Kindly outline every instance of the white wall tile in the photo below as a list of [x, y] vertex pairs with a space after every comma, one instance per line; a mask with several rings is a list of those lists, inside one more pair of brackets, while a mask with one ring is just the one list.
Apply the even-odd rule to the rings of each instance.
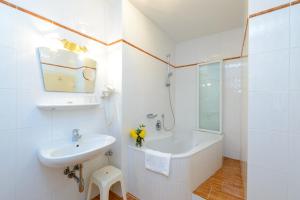
[[249, 14], [251, 14], [262, 11], [268, 9], [285, 4], [290, 2], [290, 0], [249, 0]]
[[196, 128], [197, 124], [196, 120], [197, 116], [196, 103], [197, 96], [196, 91], [197, 74], [197, 70], [196, 66], [191, 68], [187, 68], [177, 69], [175, 79], [176, 84], [175, 91], [176, 89], [175, 96], [175, 107], [176, 113], [175, 111], [176, 117], [176, 132], [179, 134], [184, 134], [191, 133], [192, 130]]
[[249, 73], [249, 91], [254, 90], [278, 91], [287, 91], [289, 82], [289, 49], [285, 50], [281, 50], [258, 54], [251, 55], [251, 59], [249, 61], [249, 65], [251, 66], [248, 71]]
[[288, 174], [286, 171], [282, 171], [272, 170], [260, 167], [253, 165], [248, 165], [248, 184], [247, 199], [252, 200], [282, 200], [287, 199], [288, 187]]
[[[0, 24], [1, 30], [0, 46], [2, 46], [14, 48], [16, 47], [16, 25], [15, 27], [16, 21], [16, 16], [17, 14], [15, 10], [5, 5], [1, 4], [0, 7], [1, 12], [0, 13]], [[6, 31], [1, 31], [3, 30], [5, 30]]]
[[1, 184], [0, 195], [0, 199], [4, 199], [11, 200], [15, 199], [15, 183], [16, 179], [15, 172], [17, 165], [16, 160], [17, 162], [16, 152], [17, 132], [16, 130], [10, 131], [1, 131], [0, 129], [0, 156], [2, 160], [1, 165], [0, 175], [3, 179], [3, 183]]
[[300, 67], [299, 69], [300, 63], [300, 48], [292, 48], [290, 51], [290, 77], [289, 82], [290, 80], [290, 85], [289, 89], [292, 90], [300, 90]]
[[300, 107], [299, 103], [300, 97], [300, 92], [291, 92], [289, 96], [290, 101], [289, 106], [289, 110], [290, 128], [290, 133], [293, 134], [300, 134], [300, 126], [299, 122], [300, 114]]
[[299, 174], [300, 160], [299, 161], [300, 151], [300, 135], [294, 135], [292, 132], [290, 136], [289, 157], [289, 167], [291, 174]]
[[17, 72], [16, 55], [16, 51], [15, 49], [10, 47], [0, 46], [0, 53], [1, 51], [0, 58], [1, 61], [0, 66], [0, 77], [1, 83], [0, 88], [7, 88], [5, 89], [12, 88], [16, 88], [17, 84], [17, 75], [16, 77]]
[[24, 198], [25, 197], [29, 199], [35, 200], [42, 199], [51, 200], [51, 188], [49, 184], [51, 183], [51, 172], [52, 170], [43, 166], [39, 161], [37, 155], [38, 149], [41, 147], [51, 139], [51, 133], [48, 127], [43, 127], [41, 128], [31, 128], [21, 129], [18, 131], [17, 152], [17, 168], [15, 172], [16, 182], [16, 199]]
[[261, 131], [249, 130], [248, 135], [248, 143], [249, 147], [248, 152], [248, 163], [254, 165], [270, 169], [283, 170], [287, 170], [289, 165], [288, 164], [288, 149], [289, 142], [287, 133], [281, 133], [265, 131]]
[[299, 183], [300, 175], [299, 171], [300, 163], [299, 159], [300, 153], [300, 136], [298, 135], [292, 135], [291, 133], [290, 138], [289, 158], [289, 182], [288, 199], [291, 200], [296, 200], [300, 198], [299, 189]]
[[83, 135], [92, 134], [108, 134], [108, 132], [105, 126], [105, 119], [103, 113], [98, 112], [101, 109], [92, 109], [88, 110], [58, 111], [53, 112], [53, 120], [52, 124], [53, 132], [53, 139], [55, 140], [66, 139], [70, 140], [72, 137], [72, 130], [76, 128], [80, 129], [80, 130]]
[[18, 88], [22, 89], [39, 91], [43, 91], [44, 87], [43, 86], [43, 80], [41, 76], [41, 68], [39, 63], [39, 59], [37, 55], [37, 51], [36, 47], [32, 47], [32, 49], [26, 51], [22, 51], [18, 50], [17, 55], [17, 70]]
[[243, 63], [239, 60], [235, 60], [229, 61], [224, 62], [223, 73], [223, 119], [222, 117], [223, 123], [223, 132], [225, 136], [224, 139], [224, 156], [236, 159], [240, 159], [240, 152], [241, 148], [240, 144], [241, 138], [241, 99], [242, 95], [241, 90], [241, 71], [243, 67]]
[[2, 130], [15, 129], [17, 124], [16, 125], [17, 113], [17, 94], [16, 90], [4, 89], [0, 89], [0, 130]]
[[32, 90], [19, 90], [17, 93], [17, 126], [20, 130], [20, 128], [39, 127], [44, 127], [51, 128], [51, 112], [45, 112], [37, 108], [37, 106], [39, 98], [39, 93]]
[[289, 7], [281, 10], [276, 11], [250, 19], [249, 30], [249, 36], [250, 40], [249, 47], [249, 54], [261, 53], [274, 50], [283, 49], [289, 48], [289, 31], [290, 25], [289, 16], [290, 12], [289, 11]]
[[299, 28], [300, 20], [300, 4], [298, 4], [291, 7], [291, 13], [290, 17], [291, 23], [291, 28], [290, 32], [291, 36], [291, 47], [300, 47], [300, 37], [299, 39], [300, 31], [300, 26]]
[[288, 176], [289, 176], [288, 194], [288, 200], [296, 200], [300, 199], [299, 188], [299, 182], [300, 174], [298, 169], [297, 172], [292, 172], [290, 171]]
[[249, 115], [248, 127], [249, 129], [268, 130], [272, 130], [280, 132], [288, 132], [288, 93], [286, 92], [280, 93], [282, 92], [249, 92], [249, 104], [248, 117]]
[[220, 33], [202, 37], [187, 41], [176, 44], [176, 64], [179, 65], [184, 64], [188, 64], [203, 61], [209, 61], [229, 57], [239, 56], [240, 54], [244, 28], [238, 28], [231, 30]]

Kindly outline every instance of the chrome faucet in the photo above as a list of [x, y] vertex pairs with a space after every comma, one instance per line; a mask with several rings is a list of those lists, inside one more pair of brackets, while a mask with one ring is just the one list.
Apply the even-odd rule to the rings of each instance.
[[159, 120], [158, 119], [156, 123], [155, 127], [156, 125], [156, 130], [159, 131], [161, 130], [161, 121]]
[[73, 129], [72, 134], [72, 141], [76, 142], [79, 141], [80, 138], [81, 140], [82, 134], [78, 133], [80, 132], [80, 129]]

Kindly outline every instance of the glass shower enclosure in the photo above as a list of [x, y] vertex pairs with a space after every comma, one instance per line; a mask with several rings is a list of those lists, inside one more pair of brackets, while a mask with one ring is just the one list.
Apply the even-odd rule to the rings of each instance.
[[216, 133], [222, 133], [222, 62], [211, 62], [213, 63], [208, 63], [198, 66], [197, 80], [197, 95], [198, 99], [197, 104], [198, 110], [197, 125], [197, 129], [201, 131]]

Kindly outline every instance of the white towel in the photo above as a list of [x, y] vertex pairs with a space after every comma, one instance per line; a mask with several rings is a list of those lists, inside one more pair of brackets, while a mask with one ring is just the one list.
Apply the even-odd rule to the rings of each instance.
[[145, 151], [145, 165], [146, 169], [162, 174], [166, 176], [169, 176], [170, 166], [171, 154], [167, 153], [163, 153], [161, 152], [148, 149], [146, 150]]

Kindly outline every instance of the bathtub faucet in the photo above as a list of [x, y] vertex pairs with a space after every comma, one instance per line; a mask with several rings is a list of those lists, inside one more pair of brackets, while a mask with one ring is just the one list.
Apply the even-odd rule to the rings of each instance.
[[159, 120], [157, 120], [156, 125], [156, 130], [159, 131], [161, 130], [161, 121]]

